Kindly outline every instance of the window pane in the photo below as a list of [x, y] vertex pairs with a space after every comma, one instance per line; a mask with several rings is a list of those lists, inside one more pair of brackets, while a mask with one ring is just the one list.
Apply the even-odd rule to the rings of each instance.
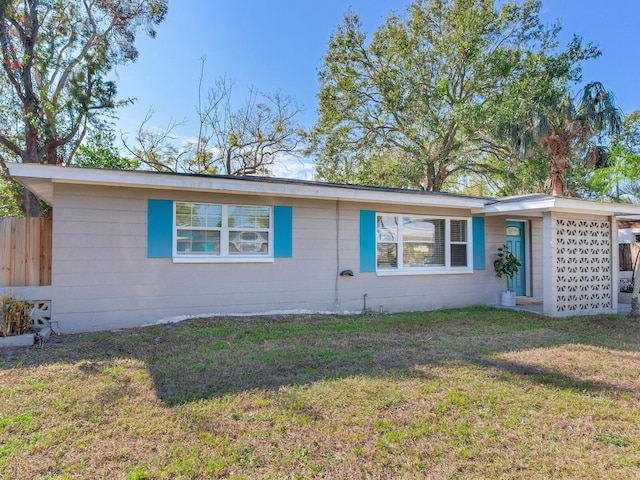
[[403, 241], [432, 242], [439, 243], [444, 240], [445, 219], [431, 219], [416, 217], [403, 217]]
[[222, 209], [221, 205], [207, 204], [193, 204], [191, 220], [191, 226], [212, 227], [221, 227]]
[[397, 245], [394, 243], [379, 243], [377, 246], [377, 267], [380, 269], [397, 268]]
[[444, 240], [441, 244], [436, 244], [433, 249], [433, 253], [431, 257], [427, 262], [428, 266], [445, 266], [445, 251]]
[[429, 258], [430, 258], [433, 244], [425, 243], [403, 243], [403, 267], [425, 267]]
[[221, 205], [209, 204], [200, 204], [176, 203], [176, 226], [195, 226], [220, 228], [222, 221], [222, 209]]
[[450, 220], [451, 232], [451, 242], [467, 242], [467, 220]]
[[176, 203], [176, 226], [191, 226], [191, 204], [180, 203]]
[[250, 228], [269, 228], [270, 207], [250, 206], [229, 206], [228, 223], [229, 228], [235, 228], [239, 229]]
[[206, 216], [206, 227], [220, 228], [222, 225], [222, 206], [220, 205], [210, 204], [206, 206], [205, 214]]
[[194, 204], [192, 207], [191, 222], [191, 226], [198, 226], [202, 227], [206, 226], [206, 205]]
[[243, 254], [247, 253], [254, 254], [268, 254], [268, 232], [242, 231], [229, 231], [229, 254]]
[[176, 217], [176, 225], [179, 226], [191, 226], [191, 215], [189, 214], [178, 214], [177, 212]]
[[397, 241], [398, 237], [398, 218], [394, 216], [389, 216], [377, 215], [377, 240], [380, 242], [392, 242]]
[[220, 252], [220, 232], [216, 231], [200, 230], [182, 230], [178, 229], [177, 234], [177, 252], [180, 254], [213, 254], [218, 255]]
[[451, 266], [454, 267], [467, 266], [467, 244], [451, 244]]
[[414, 242], [403, 243], [403, 266], [409, 268], [414, 267], [444, 266], [444, 248], [434, 243]]

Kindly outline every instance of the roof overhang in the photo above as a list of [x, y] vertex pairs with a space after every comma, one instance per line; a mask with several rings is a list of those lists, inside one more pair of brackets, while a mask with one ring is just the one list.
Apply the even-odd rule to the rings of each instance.
[[630, 204], [592, 201], [588, 200], [564, 197], [555, 197], [550, 195], [524, 196], [520, 199], [516, 198], [511, 198], [503, 200], [499, 199], [485, 206], [485, 215], [492, 216], [516, 215], [523, 216], [541, 217], [543, 213], [548, 212], [591, 215], [637, 217], [640, 213], [640, 206]]
[[198, 192], [322, 199], [391, 205], [409, 205], [425, 207], [455, 208], [468, 210], [472, 214], [492, 216], [509, 216], [540, 217], [546, 212], [551, 212], [622, 217], [626, 219], [640, 219], [640, 206], [629, 204], [600, 202], [564, 197], [557, 197], [541, 194], [502, 198], [485, 198], [437, 192], [430, 192], [295, 180], [257, 177], [239, 177], [175, 174], [141, 171], [114, 170], [17, 163], [10, 163], [8, 167], [11, 176], [42, 199], [55, 206], [56, 201], [53, 185], [58, 184], [71, 184]]
[[484, 198], [434, 192], [429, 192], [334, 184], [283, 179], [251, 177], [232, 177], [199, 175], [169, 174], [153, 172], [97, 169], [33, 164], [13, 163], [8, 165], [11, 176], [42, 199], [54, 206], [53, 184], [69, 184], [142, 188], [156, 190], [175, 190], [208, 192], [250, 195], [269, 195], [281, 197], [307, 198], [351, 201], [355, 202], [459, 208], [467, 209], [475, 213], [482, 212], [488, 199]]
[[630, 216], [618, 217], [617, 225], [619, 229], [626, 229], [631, 228], [633, 229], [640, 228], [640, 214], [635, 216]]

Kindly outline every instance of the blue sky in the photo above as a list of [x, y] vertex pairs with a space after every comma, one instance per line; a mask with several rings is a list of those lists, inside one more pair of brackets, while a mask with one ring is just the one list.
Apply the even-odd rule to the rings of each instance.
[[[140, 54], [137, 63], [117, 68], [118, 95], [122, 98], [136, 98], [135, 103], [120, 110], [116, 128], [125, 132], [135, 132], [150, 107], [156, 110], [153, 125], [163, 127], [172, 119], [187, 122], [174, 131], [183, 137], [194, 137], [197, 132], [195, 109], [201, 58], [206, 57], [204, 85], [212, 86], [217, 79], [224, 75], [235, 81], [234, 98], [242, 100], [251, 84], [264, 92], [280, 91], [294, 97], [304, 109], [299, 121], [310, 127], [316, 119], [317, 72], [321, 65], [330, 34], [340, 23], [349, 6], [360, 16], [366, 31], [372, 33], [385, 19], [390, 11], [405, 12], [408, 0], [170, 0], [168, 18], [158, 27], [156, 40], [139, 35], [137, 43]], [[600, 58], [584, 63], [583, 82], [598, 80], [615, 93], [618, 102], [625, 114], [640, 108], [640, 34], [637, 29], [640, 18], [640, 0], [543, 0], [542, 17], [546, 24], [560, 20], [563, 27], [561, 40], [564, 45], [576, 34], [599, 46], [603, 54]]]

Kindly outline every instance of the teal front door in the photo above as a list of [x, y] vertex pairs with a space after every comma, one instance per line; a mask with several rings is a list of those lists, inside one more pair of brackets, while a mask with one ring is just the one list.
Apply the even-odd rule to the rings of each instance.
[[514, 221], [506, 221], [506, 243], [509, 250], [518, 260], [521, 264], [518, 271], [512, 279], [508, 279], [508, 288], [516, 292], [518, 296], [526, 296], [526, 253], [525, 230], [525, 226], [524, 222]]

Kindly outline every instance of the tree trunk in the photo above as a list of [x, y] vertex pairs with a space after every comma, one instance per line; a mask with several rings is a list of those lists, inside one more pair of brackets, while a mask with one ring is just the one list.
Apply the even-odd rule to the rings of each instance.
[[549, 185], [553, 196], [563, 196], [565, 192], [566, 182], [566, 172], [568, 164], [567, 158], [564, 156], [550, 154], [550, 166]]
[[568, 158], [571, 152], [571, 136], [565, 131], [554, 130], [545, 137], [540, 140], [541, 147], [547, 153], [549, 158], [550, 172], [548, 181], [548, 185], [551, 190], [553, 196], [561, 196], [565, 194], [566, 180], [566, 174], [569, 163]]
[[435, 177], [436, 175], [434, 163], [430, 161], [427, 166], [426, 173], [423, 179], [423, 186], [424, 190], [429, 191], [434, 191]]
[[41, 211], [40, 201], [38, 197], [26, 188], [22, 187], [22, 192], [20, 196], [20, 202], [19, 202], [25, 216], [26, 217], [40, 217], [42, 212]]

